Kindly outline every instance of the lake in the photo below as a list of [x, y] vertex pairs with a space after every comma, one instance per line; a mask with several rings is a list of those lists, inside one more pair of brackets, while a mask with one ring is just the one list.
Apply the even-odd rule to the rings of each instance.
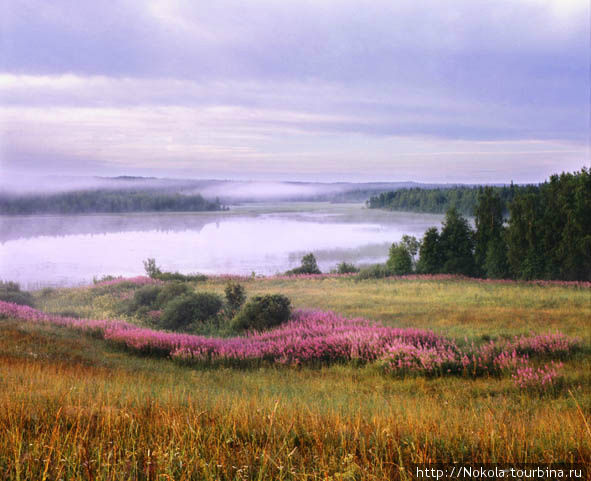
[[233, 205], [227, 212], [110, 214], [37, 216], [0, 216], [0, 279], [18, 281], [23, 288], [31, 289], [49, 286], [71, 286], [91, 283], [94, 277], [108, 275], [136, 276], [144, 273], [142, 261], [151, 256], [163, 270], [187, 273], [224, 274], [276, 274], [297, 266], [305, 253], [314, 252], [322, 271], [329, 271], [342, 261], [364, 264], [383, 262], [387, 257], [389, 246], [407, 233], [420, 238], [428, 227], [441, 225], [442, 215], [369, 210], [360, 204], [298, 203]]

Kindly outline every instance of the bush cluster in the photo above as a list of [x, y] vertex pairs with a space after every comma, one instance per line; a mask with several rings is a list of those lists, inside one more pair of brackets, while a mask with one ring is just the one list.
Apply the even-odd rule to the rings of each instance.
[[230, 333], [251, 330], [264, 330], [286, 322], [291, 314], [291, 303], [287, 297], [279, 294], [272, 294], [252, 297], [245, 305], [246, 293], [244, 287], [235, 281], [229, 281], [225, 287], [225, 299], [216, 293], [206, 292], [194, 292], [186, 283], [172, 282], [160, 285], [147, 285], [136, 290], [133, 296], [127, 303], [126, 309], [127, 313], [144, 319], [160, 328], [177, 331], [191, 331], [203, 333]]
[[256, 296], [250, 299], [232, 321], [232, 329], [237, 332], [248, 330], [262, 331], [281, 324], [287, 322], [291, 314], [291, 302], [286, 296], [279, 294], [269, 294], [261, 296]]
[[182, 330], [186, 328], [188, 324], [196, 322], [204, 322], [216, 316], [221, 310], [223, 303], [221, 297], [217, 294], [206, 292], [198, 293], [186, 293], [174, 298], [165, 305], [160, 321], [161, 326], [167, 329], [176, 330]]
[[141, 317], [149, 319], [160, 327], [173, 330], [186, 330], [196, 323], [202, 323], [214, 317], [219, 313], [223, 306], [222, 298], [218, 294], [204, 292], [196, 293], [186, 284], [179, 282], [173, 282], [162, 285], [152, 285], [144, 286], [136, 290], [128, 306], [128, 313]]

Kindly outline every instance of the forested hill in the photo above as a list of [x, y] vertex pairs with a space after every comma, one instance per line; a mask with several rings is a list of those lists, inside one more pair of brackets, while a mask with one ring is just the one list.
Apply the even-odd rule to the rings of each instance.
[[176, 193], [160, 193], [152, 191], [98, 190], [85, 190], [50, 194], [0, 194], [0, 214], [8, 215], [31, 214], [57, 214], [104, 213], [176, 211], [211, 211], [222, 210], [223, 207], [218, 200], [214, 201], [206, 200], [200, 195], [184, 195]]
[[[452, 207], [464, 215], [473, 216], [479, 201], [479, 196], [482, 191], [483, 186], [459, 186], [458, 187], [425, 189], [419, 188], [403, 189], [385, 192], [370, 197], [367, 202], [368, 208], [378, 208], [390, 210], [435, 213], [444, 213]], [[498, 193], [503, 205], [504, 212], [508, 213], [508, 205], [520, 191], [530, 188], [512, 185], [492, 188], [494, 193]]]
[[[477, 194], [473, 229], [468, 221], [453, 208], [448, 210], [440, 232], [437, 227], [428, 228], [421, 241], [410, 237], [392, 245], [388, 262], [381, 273], [402, 275], [413, 273], [413, 259], [418, 251], [419, 256], [414, 267], [421, 274], [458, 274], [490, 278], [539, 279], [577, 281], [591, 281], [591, 170], [584, 167], [578, 172], [552, 175], [548, 181], [535, 186], [501, 188], [485, 187], [481, 189], [450, 189], [447, 198], [440, 198], [438, 209], [446, 201], [464, 200], [464, 210], [471, 207], [466, 200]], [[419, 200], [432, 200], [434, 208], [438, 203], [436, 190], [420, 192]], [[391, 197], [401, 201], [417, 191], [411, 190]], [[376, 278], [381, 272], [375, 269], [369, 273]]]

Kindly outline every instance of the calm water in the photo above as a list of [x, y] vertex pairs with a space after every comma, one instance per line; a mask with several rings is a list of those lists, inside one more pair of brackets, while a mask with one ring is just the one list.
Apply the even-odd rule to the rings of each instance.
[[322, 271], [328, 271], [344, 260], [358, 264], [381, 262], [386, 259], [389, 245], [407, 233], [420, 237], [428, 227], [441, 225], [442, 215], [399, 213], [370, 210], [356, 204], [289, 203], [236, 206], [228, 212], [88, 215], [72, 216], [0, 216], [0, 279], [18, 281], [25, 288], [72, 285], [92, 282], [93, 276], [114, 275], [132, 276], [143, 274], [142, 260], [154, 257], [163, 270], [206, 273], [275, 274], [297, 266], [305, 253], [314, 252]]

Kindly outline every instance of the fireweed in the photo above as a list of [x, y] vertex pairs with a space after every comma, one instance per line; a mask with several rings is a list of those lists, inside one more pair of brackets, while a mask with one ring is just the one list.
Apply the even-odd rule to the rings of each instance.
[[137, 328], [133, 325], [122, 321], [81, 319], [72, 317], [50, 314], [45, 313], [36, 309], [22, 305], [0, 301], [0, 318], [13, 318], [33, 323], [54, 325], [103, 335], [107, 328], [130, 329]]
[[553, 361], [549, 364], [546, 364], [537, 368], [526, 365], [518, 368], [512, 378], [515, 384], [522, 389], [539, 390], [544, 390], [556, 384], [556, 383], [560, 378], [560, 370], [562, 367], [562, 363]]
[[424, 329], [386, 327], [363, 318], [349, 319], [332, 312], [309, 310], [296, 310], [289, 322], [268, 331], [249, 333], [241, 337], [219, 338], [153, 330], [120, 321], [80, 319], [48, 314], [29, 307], [0, 301], [0, 317], [15, 318], [30, 322], [55, 325], [97, 334], [108, 340], [140, 353], [168, 356], [177, 361], [188, 363], [245, 363], [270, 362], [288, 365], [321, 364], [340, 362], [378, 363], [385, 372], [397, 375], [415, 375], [440, 376], [453, 374], [472, 377], [511, 374], [515, 385], [523, 389], [545, 389], [556, 383], [562, 363], [552, 363], [538, 368], [531, 364], [531, 358], [564, 358], [580, 346], [580, 340], [560, 333], [519, 336], [512, 339], [494, 341], [478, 346], [472, 344], [461, 347], [453, 340]]

